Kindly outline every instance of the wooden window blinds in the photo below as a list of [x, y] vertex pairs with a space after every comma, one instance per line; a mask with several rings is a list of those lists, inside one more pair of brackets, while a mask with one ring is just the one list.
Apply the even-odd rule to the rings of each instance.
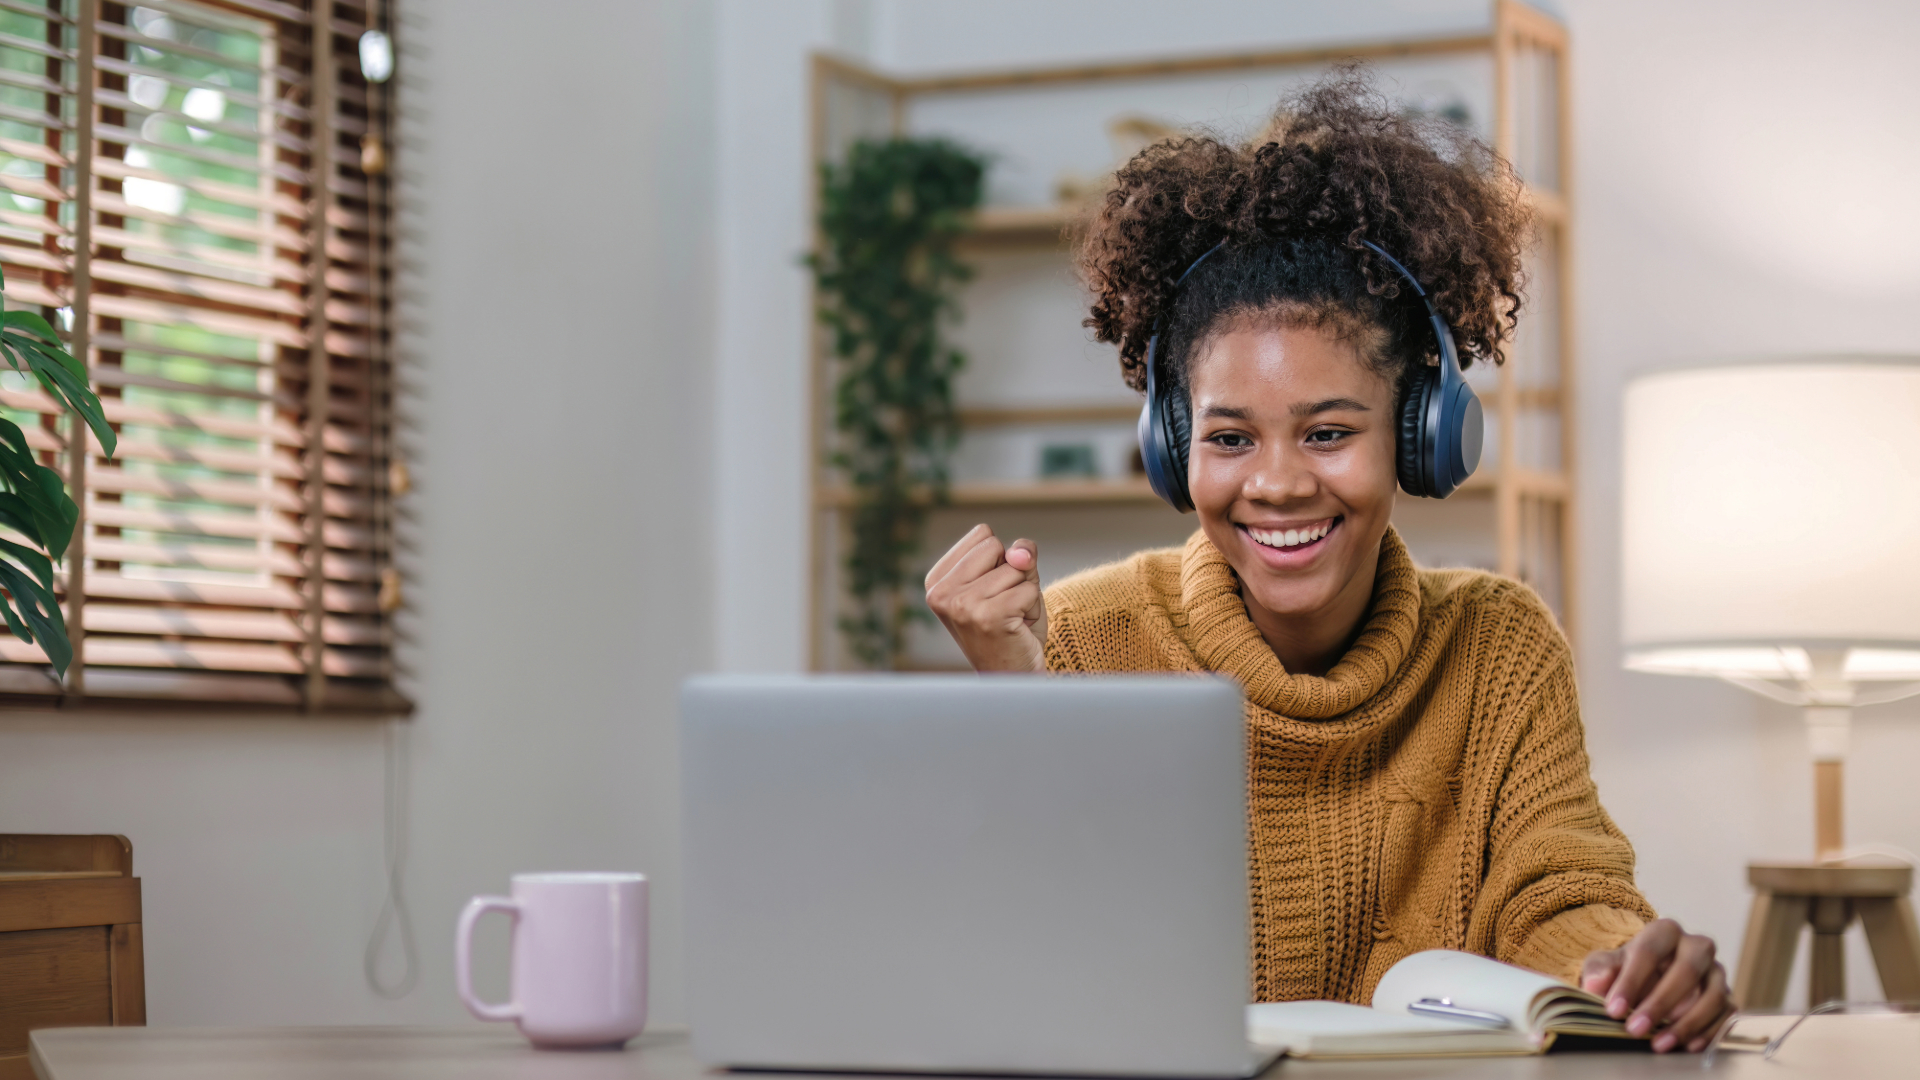
[[384, 174], [386, 89], [361, 78], [356, 43], [383, 18], [375, 0], [144, 0], [0, 0], [0, 255], [10, 307], [40, 307], [86, 361], [120, 445], [112, 460], [29, 380], [0, 366], [0, 407], [66, 477], [82, 516], [59, 580], [76, 658], [62, 685], [38, 647], [0, 636], [0, 692], [15, 701], [168, 702], [387, 712], [408, 708], [393, 688], [391, 615], [400, 597], [391, 561], [391, 500], [404, 476], [389, 451], [388, 198]]

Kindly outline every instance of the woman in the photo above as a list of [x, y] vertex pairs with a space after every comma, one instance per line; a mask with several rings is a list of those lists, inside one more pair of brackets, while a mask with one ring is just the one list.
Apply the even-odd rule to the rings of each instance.
[[1416, 569], [1391, 525], [1401, 400], [1440, 352], [1424, 306], [1387, 257], [1423, 285], [1466, 362], [1499, 363], [1520, 306], [1520, 256], [1531, 229], [1522, 193], [1504, 164], [1465, 135], [1395, 114], [1351, 70], [1303, 94], [1250, 149], [1200, 137], [1150, 147], [1121, 170], [1080, 250], [1080, 271], [1096, 296], [1089, 323], [1100, 340], [1118, 344], [1127, 384], [1144, 391], [1150, 338], [1160, 335], [1154, 379], [1184, 395], [1192, 421], [1185, 481], [1201, 527], [1182, 549], [1148, 551], [1039, 589], [1037, 545], [975, 527], [927, 575], [927, 601], [979, 671], [1218, 672], [1239, 680], [1247, 696], [1255, 1000], [1365, 999], [1390, 964], [1422, 948], [1460, 948], [1579, 981], [1657, 1050], [1702, 1050], [1732, 1005], [1712, 941], [1658, 918], [1633, 885], [1631, 847], [1600, 805], [1589, 772], [1568, 645], [1542, 601], [1522, 584], [1483, 572]]

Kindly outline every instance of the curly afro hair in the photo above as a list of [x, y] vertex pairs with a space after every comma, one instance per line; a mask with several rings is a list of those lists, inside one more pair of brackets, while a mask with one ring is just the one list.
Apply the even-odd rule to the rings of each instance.
[[[1095, 298], [1087, 323], [1100, 341], [1119, 345], [1124, 379], [1135, 390], [1145, 390], [1145, 356], [1156, 321], [1164, 321], [1165, 376], [1183, 381], [1193, 345], [1237, 322], [1260, 320], [1325, 328], [1354, 343], [1365, 360], [1400, 389], [1436, 349], [1422, 306], [1395, 271], [1360, 242], [1368, 239], [1394, 255], [1415, 275], [1452, 329], [1464, 363], [1501, 362], [1522, 302], [1522, 253], [1533, 235], [1530, 210], [1511, 168], [1483, 144], [1451, 124], [1400, 113], [1375, 91], [1363, 66], [1346, 65], [1284, 104], [1261, 137], [1242, 147], [1208, 136], [1182, 137], [1148, 147], [1122, 168], [1080, 243], [1076, 264]], [[1180, 289], [1174, 285], [1197, 258], [1224, 243]]]

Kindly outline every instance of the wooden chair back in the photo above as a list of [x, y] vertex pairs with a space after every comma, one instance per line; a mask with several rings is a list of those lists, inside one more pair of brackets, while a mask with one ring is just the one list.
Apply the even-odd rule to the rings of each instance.
[[28, 1032], [39, 1028], [145, 1024], [145, 1007], [140, 882], [133, 874], [131, 844], [119, 835], [0, 834], [0, 1080], [33, 1077], [28, 1060]]

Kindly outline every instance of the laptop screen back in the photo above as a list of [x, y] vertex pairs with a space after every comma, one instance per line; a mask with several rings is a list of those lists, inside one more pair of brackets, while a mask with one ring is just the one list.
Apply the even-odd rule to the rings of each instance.
[[1248, 1071], [1244, 1010], [1248, 990], [1244, 725], [1239, 689], [1226, 681], [1193, 677], [714, 677], [689, 680], [682, 699], [690, 1009], [696, 1053], [713, 1064], [789, 1068], [1235, 1076]]

